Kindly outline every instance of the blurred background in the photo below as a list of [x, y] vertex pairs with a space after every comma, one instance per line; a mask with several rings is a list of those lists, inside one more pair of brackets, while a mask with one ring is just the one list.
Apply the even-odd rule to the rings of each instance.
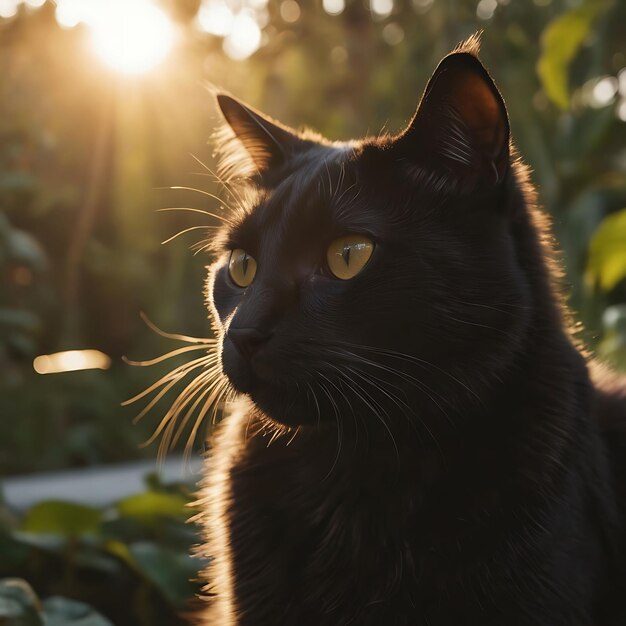
[[[214, 220], [203, 213], [157, 209], [184, 207], [217, 212], [228, 202], [214, 175], [212, 135], [219, 121], [210, 89], [222, 88], [286, 123], [309, 126], [336, 140], [400, 129], [411, 116], [427, 80], [440, 58], [478, 29], [483, 29], [482, 57], [507, 101], [515, 143], [532, 169], [543, 207], [551, 214], [565, 264], [567, 284], [584, 341], [602, 358], [626, 370], [626, 1], [617, 0], [0, 0], [0, 486], [0, 576], [26, 579], [0, 583], [0, 624], [40, 624], [43, 610], [50, 624], [134, 625], [177, 624], [196, 588], [193, 579], [203, 561], [186, 556], [196, 537], [193, 525], [185, 523], [197, 473], [198, 442], [188, 464], [179, 459], [187, 435], [164, 466], [155, 465], [156, 444], [142, 447], [176, 394], [172, 389], [134, 426], [133, 419], [155, 392], [130, 407], [120, 404], [191, 358], [186, 351], [148, 367], [131, 367], [121, 359], [150, 359], [190, 344], [157, 332], [210, 337], [202, 293], [207, 254], [199, 248]], [[45, 600], [42, 610], [32, 590]]]

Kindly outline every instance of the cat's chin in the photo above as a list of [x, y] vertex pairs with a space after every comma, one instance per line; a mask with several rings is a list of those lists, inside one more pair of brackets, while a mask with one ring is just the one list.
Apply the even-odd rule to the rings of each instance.
[[236, 391], [249, 397], [253, 404], [266, 415], [277, 422], [289, 426], [300, 425], [309, 421], [303, 418], [306, 406], [293, 395], [297, 392], [288, 388], [283, 388], [274, 381], [264, 380], [253, 372], [251, 368], [239, 368], [224, 368], [224, 373]]
[[247, 394], [255, 406], [274, 421], [289, 427], [303, 426], [316, 422], [316, 418], [311, 416], [306, 398], [301, 398], [296, 390], [289, 390], [262, 384], [257, 385]]

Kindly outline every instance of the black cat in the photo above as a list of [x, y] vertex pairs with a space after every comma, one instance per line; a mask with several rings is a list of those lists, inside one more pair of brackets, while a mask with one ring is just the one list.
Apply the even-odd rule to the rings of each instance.
[[[208, 541], [201, 551], [214, 557], [206, 576], [207, 607], [197, 621], [206, 625], [602, 626], [626, 624], [626, 488], [625, 386], [589, 374], [590, 365], [574, 344], [557, 287], [557, 274], [546, 223], [536, 206], [527, 170], [511, 148], [506, 108], [499, 92], [477, 57], [477, 39], [471, 39], [441, 61], [427, 87], [415, 116], [401, 134], [339, 144], [288, 129], [230, 97], [219, 94], [218, 103], [234, 135], [255, 166], [241, 211], [214, 241], [218, 259], [209, 272], [208, 295], [224, 375], [242, 398], [218, 429], [207, 464], [207, 480], [199, 503]], [[231, 151], [225, 166], [237, 169], [243, 155]]]

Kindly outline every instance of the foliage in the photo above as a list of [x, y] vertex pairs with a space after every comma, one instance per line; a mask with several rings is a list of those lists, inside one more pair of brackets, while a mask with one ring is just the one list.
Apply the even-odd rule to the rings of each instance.
[[626, 209], [611, 214], [605, 218], [595, 232], [590, 243], [588, 266], [588, 277], [594, 283], [598, 283], [603, 290], [609, 291], [615, 288], [620, 281], [626, 278]]
[[52, 597], [41, 603], [31, 588], [25, 581], [18, 579], [5, 579], [0, 581], [0, 624], [6, 626], [112, 626], [112, 623], [83, 603], [61, 597]]
[[542, 36], [542, 54], [538, 63], [537, 70], [547, 95], [560, 108], [565, 109], [569, 107], [571, 98], [568, 83], [569, 66], [575, 56], [579, 51], [586, 38], [590, 35], [595, 20], [601, 12], [608, 7], [608, 3], [594, 1], [568, 11], [548, 24]]
[[[50, 501], [37, 504], [21, 518], [12, 517], [12, 521], [0, 526], [0, 578], [18, 577], [27, 581], [45, 600], [42, 605], [47, 624], [86, 626], [103, 626], [110, 623], [120, 626], [174, 625], [181, 623], [180, 614], [191, 609], [190, 601], [199, 590], [193, 581], [203, 561], [189, 557], [191, 546], [198, 541], [197, 530], [186, 521], [190, 513], [188, 505], [191, 499], [189, 488], [184, 485], [162, 485], [153, 475], [148, 481], [150, 488], [102, 510], [69, 502]], [[0, 586], [0, 624], [28, 626], [42, 623], [39, 614], [39, 603], [24, 584], [5, 580]], [[89, 608], [85, 604], [95, 607], [98, 614]]]

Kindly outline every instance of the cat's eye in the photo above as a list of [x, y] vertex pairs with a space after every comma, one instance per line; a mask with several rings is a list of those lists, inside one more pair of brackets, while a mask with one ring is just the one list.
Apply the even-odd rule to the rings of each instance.
[[340, 279], [345, 280], [352, 278], [361, 272], [371, 257], [374, 247], [374, 243], [367, 237], [363, 235], [352, 234], [343, 236], [333, 241], [330, 245], [327, 251], [327, 261], [328, 267], [334, 276]]
[[228, 268], [230, 276], [234, 283], [240, 287], [244, 288], [250, 285], [254, 279], [256, 273], [257, 265], [255, 259], [242, 249], [236, 249], [231, 252]]

